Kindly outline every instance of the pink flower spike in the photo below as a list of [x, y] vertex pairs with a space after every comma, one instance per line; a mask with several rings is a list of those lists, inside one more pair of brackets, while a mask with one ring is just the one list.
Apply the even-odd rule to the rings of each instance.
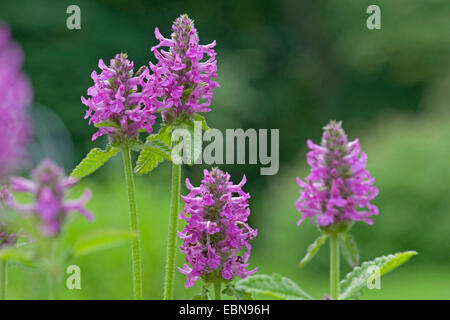
[[12, 190], [18, 192], [24, 192], [31, 193], [35, 200], [29, 204], [21, 204], [16, 202], [11, 196], [7, 204], [12, 208], [23, 213], [34, 215], [38, 217], [39, 229], [44, 237], [54, 237], [60, 234], [63, 225], [69, 212], [76, 211], [85, 216], [89, 220], [93, 219], [93, 214], [84, 207], [91, 196], [90, 190], [85, 190], [83, 194], [79, 199], [66, 201], [64, 198], [66, 191], [75, 185], [76, 179], [64, 176], [64, 171], [50, 160], [46, 158], [39, 166], [32, 170], [31, 181], [20, 177], [12, 177]]
[[82, 103], [88, 107], [85, 118], [89, 118], [89, 124], [111, 123], [111, 126], [105, 125], [101, 126], [91, 139], [94, 140], [101, 136], [106, 134], [114, 138], [137, 139], [137, 134], [140, 129], [144, 129], [150, 134], [156, 118], [154, 115], [155, 110], [154, 106], [147, 106], [143, 103], [150, 98], [147, 96], [142, 95], [142, 87], [146, 85], [144, 80], [148, 78], [149, 73], [146, 69], [138, 75], [134, 74], [133, 66], [133, 62], [127, 59], [127, 55], [123, 53], [116, 55], [114, 59], [111, 59], [110, 65], [106, 66], [102, 59], [99, 60], [99, 68], [103, 71], [98, 76], [95, 71], [90, 75], [95, 84], [87, 90], [88, 98], [81, 97]]
[[221, 275], [223, 279], [229, 280], [236, 276], [244, 278], [251, 274], [255, 273], [257, 269], [247, 270], [251, 247], [249, 242], [257, 235], [257, 231], [253, 229], [246, 223], [250, 213], [248, 201], [248, 197], [239, 196], [246, 193], [241, 190], [245, 182], [245, 177], [237, 186], [230, 181], [230, 175], [218, 169], [213, 169], [209, 171], [204, 169], [204, 176], [199, 187], [193, 187], [187, 179], [186, 184], [191, 193], [182, 197], [185, 202], [184, 213], [178, 217], [188, 222], [183, 231], [177, 235], [184, 241], [180, 250], [186, 254], [186, 260], [193, 268], [185, 264], [184, 268], [178, 270], [187, 276], [186, 287], [190, 287], [199, 278], [208, 279], [212, 276]]
[[[213, 49], [215, 42], [205, 46], [200, 45], [197, 31], [192, 20], [186, 15], [182, 15], [174, 21], [172, 28], [173, 33], [170, 38], [166, 38], [160, 33], [159, 29], [155, 27], [155, 37], [160, 43], [150, 49], [158, 61], [155, 65], [149, 63], [150, 68], [154, 73], [147, 78], [146, 86], [143, 91], [151, 98], [145, 99], [145, 104], [153, 106], [155, 110], [164, 110], [162, 114], [164, 121], [169, 122], [184, 115], [190, 115], [197, 112], [207, 112], [211, 109], [204, 107], [210, 105], [213, 94], [213, 90], [220, 85], [211, 79], [216, 77], [217, 66], [215, 58], [216, 54]], [[168, 51], [161, 50], [162, 47], [167, 47]]]
[[[354, 221], [363, 221], [369, 224], [373, 223], [369, 216], [378, 214], [378, 208], [370, 203], [378, 193], [378, 189], [374, 185], [374, 178], [370, 177], [366, 167], [367, 155], [361, 151], [359, 140], [348, 142], [347, 137], [339, 122], [331, 121], [324, 129], [321, 146], [315, 144], [310, 140], [306, 141], [310, 150], [307, 156], [308, 163], [311, 167], [311, 173], [303, 180], [297, 178], [297, 183], [300, 187], [300, 196], [296, 203], [296, 209], [303, 214], [298, 224], [307, 218], [312, 218], [320, 227], [327, 227], [339, 224], [349, 225]], [[361, 208], [369, 210], [357, 210]]]

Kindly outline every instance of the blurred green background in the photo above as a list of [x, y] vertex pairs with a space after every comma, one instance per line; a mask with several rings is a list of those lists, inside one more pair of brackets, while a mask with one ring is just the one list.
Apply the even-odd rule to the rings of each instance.
[[[362, 299], [450, 299], [450, 110], [450, 2], [446, 0], [371, 0], [259, 1], [255, 0], [185, 1], [104, 0], [88, 1], [44, 0], [3, 0], [0, 4], [0, 19], [10, 25], [14, 37], [23, 47], [25, 54], [24, 69], [31, 79], [35, 95], [32, 109], [36, 139], [30, 148], [33, 155], [32, 166], [47, 154], [70, 171], [93, 146], [104, 146], [105, 140], [91, 142], [90, 138], [95, 129], [83, 119], [85, 108], [79, 100], [91, 84], [90, 74], [96, 67], [99, 58], [108, 59], [118, 52], [126, 51], [139, 67], [152, 59], [150, 49], [156, 42], [153, 31], [156, 26], [168, 37], [171, 21], [184, 12], [195, 20], [202, 44], [217, 40], [218, 80], [222, 87], [216, 90], [211, 112], [207, 116], [209, 126], [217, 128], [280, 128], [280, 170], [276, 176], [260, 176], [257, 164], [220, 166], [231, 173], [236, 183], [245, 172], [249, 181], [245, 189], [252, 194], [250, 224], [260, 231], [254, 242], [251, 266], [258, 266], [261, 274], [277, 272], [295, 280], [307, 291], [321, 299], [328, 290], [328, 248], [324, 248], [312, 262], [301, 271], [296, 266], [310, 244], [318, 234], [317, 228], [307, 222], [297, 228], [296, 223], [300, 215], [293, 206], [298, 194], [295, 176], [306, 177], [306, 138], [319, 141], [322, 127], [331, 119], [342, 120], [350, 139], [360, 138], [363, 149], [369, 156], [368, 166], [380, 190], [375, 202], [381, 211], [373, 226], [357, 223], [352, 230], [360, 246], [362, 262], [384, 254], [416, 249], [420, 253], [406, 265], [381, 280], [381, 290], [366, 290]], [[154, 299], [162, 299], [162, 290], [169, 205], [170, 167], [166, 162], [148, 176], [137, 177], [138, 197], [144, 259], [144, 297]], [[95, 194], [89, 205], [97, 218], [91, 224], [78, 217], [66, 229], [64, 240], [69, 245], [82, 233], [103, 227], [124, 227], [128, 225], [127, 204], [120, 158], [116, 157], [101, 170], [81, 183], [75, 194], [88, 185]], [[82, 291], [63, 290], [63, 299], [131, 299], [130, 247], [125, 245], [74, 261], [82, 270]], [[9, 298], [47, 298], [47, 285], [44, 275], [36, 269], [14, 266], [10, 269]], [[382, 30], [366, 29], [366, 7], [377, 3], [381, 8]], [[68, 30], [66, 8], [73, 3], [81, 7], [81, 30]], [[189, 298], [198, 292], [199, 287], [184, 290], [185, 277], [176, 273], [176, 298]], [[184, 169], [183, 174], [198, 185], [203, 165]], [[183, 264], [183, 256], [178, 254], [178, 266]], [[343, 265], [341, 277], [350, 269]]]

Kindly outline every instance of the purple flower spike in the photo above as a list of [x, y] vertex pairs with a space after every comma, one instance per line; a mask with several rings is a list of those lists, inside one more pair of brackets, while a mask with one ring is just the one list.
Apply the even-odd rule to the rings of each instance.
[[14, 233], [9, 231], [7, 228], [6, 224], [4, 222], [0, 222], [0, 248], [3, 248], [9, 246], [13, 246], [15, 245], [17, 241], [19, 236], [18, 233]]
[[25, 147], [31, 136], [31, 126], [27, 114], [27, 110], [32, 98], [32, 90], [28, 79], [20, 70], [23, 63], [23, 54], [21, 49], [17, 44], [12, 41], [9, 29], [0, 22], [0, 184], [4, 180], [10, 171], [18, 166], [23, 158], [25, 153]]
[[102, 71], [100, 75], [95, 71], [92, 72], [91, 77], [94, 82], [94, 86], [90, 87], [87, 92], [90, 98], [81, 97], [82, 103], [89, 108], [86, 113], [85, 118], [89, 118], [89, 124], [93, 123], [100, 128], [93, 136], [92, 141], [105, 134], [111, 135], [114, 139], [135, 139], [139, 130], [144, 130], [150, 133], [156, 118], [154, 114], [155, 110], [153, 106], [144, 106], [143, 94], [140, 90], [145, 84], [145, 80], [148, 76], [148, 69], [146, 68], [135, 74], [133, 70], [133, 62], [129, 61], [126, 54], [122, 53], [117, 55], [110, 62], [109, 67], [100, 58], [98, 66]]
[[[349, 226], [352, 221], [361, 220], [369, 224], [373, 223], [369, 216], [378, 214], [378, 208], [369, 202], [378, 195], [378, 190], [374, 185], [374, 180], [366, 169], [367, 155], [361, 151], [358, 139], [348, 142], [347, 137], [339, 122], [331, 121], [324, 129], [321, 145], [317, 145], [308, 139], [307, 143], [310, 150], [307, 155], [307, 161], [311, 168], [311, 173], [303, 180], [297, 178], [297, 182], [301, 189], [296, 205], [297, 210], [303, 214], [298, 224], [307, 218], [314, 218], [318, 225], [322, 227], [337, 225]], [[358, 210], [364, 208], [365, 210]]]
[[184, 241], [180, 250], [186, 254], [186, 260], [190, 265], [185, 264], [183, 268], [178, 268], [180, 272], [187, 275], [186, 288], [193, 286], [195, 281], [200, 277], [207, 283], [219, 277], [229, 281], [235, 276], [243, 278], [255, 273], [258, 269], [247, 270], [251, 249], [249, 242], [257, 235], [257, 231], [251, 228], [246, 222], [250, 212], [248, 201], [250, 195], [241, 190], [246, 181], [245, 176], [237, 186], [230, 181], [230, 175], [218, 169], [212, 169], [210, 173], [204, 169], [204, 177], [199, 187], [193, 187], [187, 178], [186, 185], [190, 192], [187, 196], [181, 197], [185, 202], [184, 212], [180, 213], [180, 218], [185, 220], [187, 224], [182, 232], [177, 235]]
[[[215, 41], [207, 45], [200, 45], [197, 31], [192, 20], [185, 14], [176, 19], [172, 26], [172, 34], [170, 39], [164, 38], [157, 27], [155, 31], [155, 37], [161, 42], [151, 49], [158, 61], [155, 66], [150, 62], [150, 68], [153, 72], [145, 90], [148, 97], [147, 103], [157, 106], [157, 109], [164, 110], [162, 115], [166, 122], [184, 115], [188, 115], [198, 112], [209, 112], [213, 94], [213, 89], [220, 85], [211, 79], [216, 77], [217, 67], [215, 58], [216, 54], [214, 50]], [[167, 47], [168, 51], [161, 50], [161, 47]]]
[[75, 178], [65, 176], [63, 169], [54, 164], [51, 160], [45, 159], [38, 167], [32, 170], [31, 177], [31, 181], [20, 177], [15, 177], [11, 178], [11, 189], [16, 192], [25, 192], [32, 193], [34, 197], [34, 202], [30, 204], [19, 204], [10, 197], [8, 203], [12, 208], [27, 214], [37, 215], [39, 219], [39, 225], [42, 235], [48, 237], [53, 237], [58, 235], [69, 212], [76, 211], [85, 216], [89, 220], [93, 219], [92, 213], [85, 209], [85, 205], [91, 196], [90, 190], [86, 190], [80, 199], [68, 201], [64, 199], [64, 195], [67, 189], [71, 188], [77, 181]]

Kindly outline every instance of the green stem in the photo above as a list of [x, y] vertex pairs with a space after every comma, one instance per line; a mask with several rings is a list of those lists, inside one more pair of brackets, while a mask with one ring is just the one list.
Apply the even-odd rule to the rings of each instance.
[[59, 291], [58, 284], [59, 282], [57, 276], [52, 273], [50, 273], [49, 276], [49, 282], [50, 296], [50, 300], [59, 300]]
[[335, 232], [330, 235], [330, 298], [334, 300], [338, 300], [339, 291], [338, 293], [339, 275], [339, 243], [338, 236]]
[[6, 300], [7, 294], [7, 274], [8, 262], [5, 260], [1, 260], [0, 263], [0, 300]]
[[49, 250], [49, 259], [48, 272], [48, 276], [50, 295], [50, 300], [59, 300], [59, 284], [60, 276], [59, 261], [57, 256], [58, 244], [58, 238], [54, 239], [51, 239], [48, 246]]
[[221, 280], [219, 277], [218, 279], [214, 281], [214, 288], [215, 296], [215, 300], [221, 300]]
[[122, 148], [122, 154], [125, 173], [125, 177], [127, 189], [129, 207], [129, 211], [131, 230], [138, 236], [133, 239], [131, 244], [132, 254], [133, 285], [134, 300], [142, 300], [142, 267], [141, 256], [140, 241], [138, 217], [137, 213], [135, 189], [130, 150], [128, 144]]
[[172, 178], [171, 201], [169, 224], [168, 238], [167, 247], [166, 266], [166, 270], [164, 288], [164, 300], [173, 300], [174, 282], [175, 265], [176, 243], [176, 237], [179, 208], [180, 189], [181, 171], [181, 166], [173, 163], [172, 166]]

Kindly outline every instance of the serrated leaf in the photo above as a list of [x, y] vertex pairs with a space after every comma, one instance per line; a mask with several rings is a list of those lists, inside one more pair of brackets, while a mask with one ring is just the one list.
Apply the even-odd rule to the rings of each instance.
[[17, 262], [27, 266], [33, 266], [34, 264], [32, 260], [31, 253], [19, 248], [15, 247], [7, 247], [0, 249], [0, 260], [11, 262]]
[[76, 242], [73, 248], [73, 255], [77, 257], [85, 255], [102, 250], [114, 247], [128, 240], [136, 238], [137, 234], [133, 232], [128, 230], [118, 229], [105, 229], [101, 230], [98, 230], [81, 236]]
[[160, 140], [164, 142], [168, 145], [170, 146], [171, 144], [171, 135], [172, 127], [167, 125], [162, 125], [158, 133], [156, 134], [155, 139]]
[[238, 281], [235, 285], [236, 289], [255, 294], [263, 294], [281, 300], [311, 300], [313, 298], [305, 292], [293, 281], [278, 274], [274, 274], [272, 275], [254, 275]]
[[340, 282], [339, 287], [340, 291], [339, 298], [341, 300], [350, 299], [358, 295], [363, 288], [367, 286], [367, 281], [374, 273], [378, 268], [380, 277], [381, 276], [403, 264], [413, 256], [418, 254], [414, 251], [407, 251], [379, 257], [371, 261], [362, 263], [361, 267], [355, 267], [351, 272], [347, 274], [346, 278]]
[[351, 267], [355, 267], [359, 265], [359, 250], [353, 236], [349, 234], [345, 233], [340, 233], [339, 236], [340, 243], [343, 250], [342, 251], [348, 263]]
[[162, 141], [155, 139], [151, 139], [146, 142], [143, 147], [136, 163], [135, 172], [137, 175], [145, 174], [151, 171], [166, 159], [170, 160], [170, 147]]
[[308, 246], [306, 255], [305, 255], [301, 261], [300, 260], [299, 267], [301, 268], [309, 262], [316, 254], [321, 247], [325, 242], [328, 237], [328, 235], [327, 234], [323, 234], [315, 240], [312, 244]]
[[170, 156], [171, 151], [170, 146], [170, 127], [166, 126], [163, 126], [158, 133], [153, 135], [149, 135], [146, 140], [142, 147], [143, 147], [136, 162], [135, 173], [139, 175], [145, 174], [150, 172], [166, 159], [171, 160]]
[[156, 149], [156, 152], [160, 153], [163, 157], [169, 160], [171, 159], [171, 151], [169, 146], [164, 142], [160, 140], [156, 139], [152, 139], [145, 143], [141, 146], [141, 149], [149, 148], [154, 149]]
[[106, 150], [102, 150], [98, 148], [93, 148], [74, 170], [72, 171], [71, 176], [80, 179], [85, 177], [91, 174], [101, 167], [104, 163], [117, 154], [120, 149], [112, 146], [108, 146]]

